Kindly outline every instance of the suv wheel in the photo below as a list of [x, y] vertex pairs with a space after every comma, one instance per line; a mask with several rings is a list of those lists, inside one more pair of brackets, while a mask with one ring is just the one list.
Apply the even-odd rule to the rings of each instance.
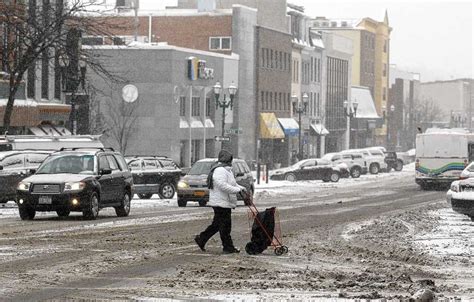
[[354, 178], [359, 178], [361, 175], [361, 169], [358, 167], [353, 167], [351, 170], [351, 177]]
[[207, 202], [208, 201], [202, 200], [198, 202], [200, 207], [202, 207], [206, 206]]
[[140, 199], [150, 199], [152, 197], [153, 193], [141, 193], [137, 194]]
[[59, 209], [61, 210], [56, 210], [57, 215], [60, 217], [68, 217], [70, 214], [70, 210], [68, 209]]
[[401, 171], [403, 168], [403, 162], [401, 160], [397, 160], [395, 167], [395, 171]]
[[179, 207], [186, 207], [187, 203], [187, 201], [182, 199], [178, 198], [177, 202]]
[[379, 165], [375, 163], [374, 163], [370, 165], [369, 170], [371, 174], [378, 174], [379, 172]]
[[121, 206], [115, 208], [116, 215], [119, 217], [125, 217], [129, 215], [131, 206], [130, 197], [130, 195], [127, 191], [124, 195]]
[[90, 199], [89, 207], [83, 211], [83, 216], [85, 219], [94, 220], [97, 218], [99, 211], [99, 199], [96, 193], [92, 193]]
[[285, 179], [286, 181], [295, 182], [297, 179], [295, 175], [296, 174], [290, 173], [289, 173], [285, 175]]
[[175, 193], [175, 188], [172, 184], [168, 183], [164, 183], [160, 188], [158, 193], [161, 199], [172, 199]]
[[19, 206], [19, 212], [21, 220], [33, 220], [35, 216], [36, 212], [33, 208], [26, 206]]
[[340, 174], [338, 172], [334, 171], [333, 171], [330, 176], [330, 181], [333, 182], [338, 182], [340, 178]]

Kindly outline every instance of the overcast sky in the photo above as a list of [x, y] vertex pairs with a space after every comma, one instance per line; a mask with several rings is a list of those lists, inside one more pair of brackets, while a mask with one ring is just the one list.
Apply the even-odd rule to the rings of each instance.
[[[421, 81], [446, 80], [464, 77], [473, 77], [474, 73], [473, 56], [474, 50], [473, 41], [473, 22], [474, 8], [471, 0], [403, 0], [399, 1], [375, 0], [292, 0], [288, 2], [304, 6], [308, 16], [325, 16], [329, 18], [356, 18], [369, 17], [382, 22], [386, 8], [388, 12], [390, 25], [393, 29], [391, 36], [391, 44], [390, 63], [406, 70], [421, 73]], [[172, 0], [140, 0], [141, 9], [155, 8], [164, 4], [171, 5], [177, 2]]]

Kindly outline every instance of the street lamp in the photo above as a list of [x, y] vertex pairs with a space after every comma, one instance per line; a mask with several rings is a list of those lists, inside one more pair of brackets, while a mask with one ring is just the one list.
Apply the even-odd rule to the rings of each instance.
[[[230, 107], [232, 111], [234, 98], [236, 94], [238, 89], [236, 85], [232, 82], [227, 89], [229, 93], [230, 100], [228, 101], [227, 102], [226, 97], [225, 93], [221, 101], [220, 96], [223, 89], [220, 83], [221, 82], [216, 82], [216, 83], [213, 87], [213, 91], [215, 96], [216, 106], [216, 110], [219, 107], [223, 108], [222, 109], [222, 114], [221, 135], [223, 139], [225, 132], [225, 113], [226, 109]], [[222, 139], [221, 147], [221, 149], [224, 143]]]
[[390, 148], [390, 146], [389, 145], [391, 141], [390, 132], [390, 127], [389, 127], [392, 116], [395, 110], [395, 106], [393, 104], [390, 106], [390, 110], [386, 113], [386, 107], [384, 106], [382, 107], [383, 113], [383, 119], [386, 120], [387, 129], [386, 130], [386, 145], [389, 150]]
[[[350, 142], [351, 124], [351, 120], [354, 116], [355, 118], [357, 114], [358, 103], [357, 100], [354, 100], [349, 106], [349, 103], [346, 99], [343, 103], [344, 111], [345, 115], [349, 118], [348, 131], [348, 145], [350, 148]], [[357, 148], [357, 144], [356, 142], [357, 138], [357, 134], [356, 132], [355, 141], [355, 145]]]
[[302, 98], [298, 98], [298, 96], [294, 95], [292, 97], [292, 101], [294, 112], [298, 113], [298, 122], [299, 126], [298, 141], [298, 148], [299, 160], [303, 159], [303, 152], [302, 154], [303, 149], [301, 137], [301, 128], [302, 130], [301, 115], [302, 113], [306, 113], [306, 109], [308, 104], [308, 100], [309, 98], [307, 93], [303, 93]]
[[61, 71], [61, 73], [63, 92], [67, 93], [71, 93], [71, 101], [70, 126], [71, 131], [72, 135], [77, 134], [76, 108], [76, 94], [80, 84], [83, 90], [85, 87], [85, 81], [86, 67], [87, 63], [83, 57], [78, 58], [76, 68], [79, 68], [76, 70], [70, 70], [70, 66], [74, 68], [71, 64], [71, 60], [68, 54], [63, 53], [59, 55], [58, 61]]

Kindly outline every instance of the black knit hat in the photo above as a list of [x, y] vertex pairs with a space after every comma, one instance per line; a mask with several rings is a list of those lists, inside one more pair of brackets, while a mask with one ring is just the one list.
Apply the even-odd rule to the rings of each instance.
[[221, 150], [219, 153], [218, 158], [218, 162], [224, 163], [230, 165], [231, 165], [233, 160], [233, 156], [232, 153], [226, 150]]

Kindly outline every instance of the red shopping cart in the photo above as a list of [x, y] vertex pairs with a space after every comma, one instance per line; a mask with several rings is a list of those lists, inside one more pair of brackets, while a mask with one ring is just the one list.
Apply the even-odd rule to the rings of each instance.
[[244, 202], [248, 207], [249, 226], [251, 230], [251, 236], [250, 241], [246, 244], [245, 249], [248, 254], [253, 255], [260, 254], [270, 246], [274, 247], [274, 253], [278, 256], [288, 253], [288, 247], [282, 244], [280, 220], [278, 211], [276, 207], [268, 208], [264, 212], [259, 212], [254, 203], [252, 195], [248, 194], [243, 194]]

